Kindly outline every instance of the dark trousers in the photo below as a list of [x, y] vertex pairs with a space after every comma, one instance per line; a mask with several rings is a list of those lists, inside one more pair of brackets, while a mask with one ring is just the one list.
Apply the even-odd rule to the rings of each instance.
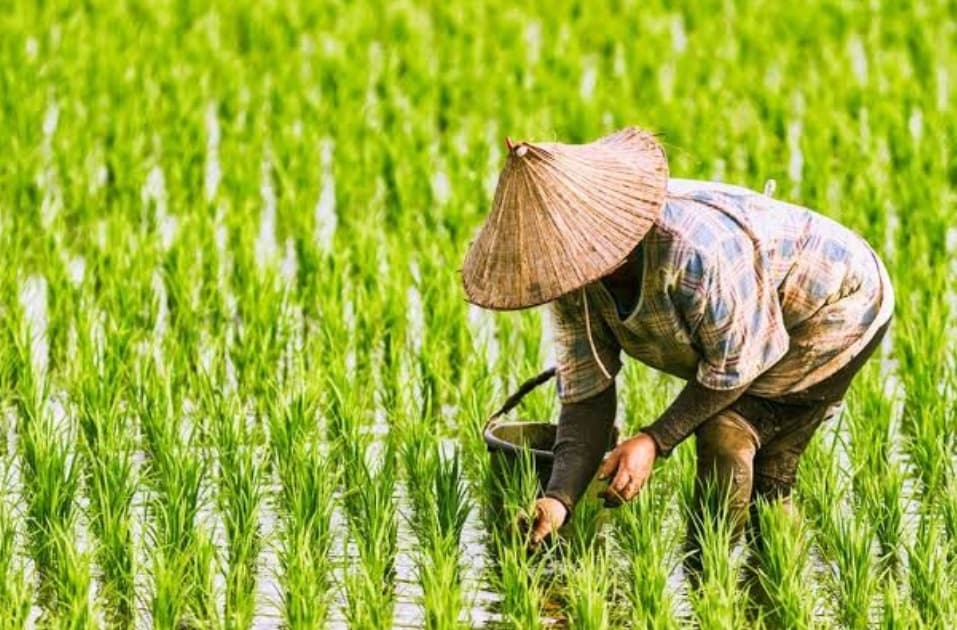
[[[747, 526], [751, 507], [758, 498], [779, 500], [790, 510], [790, 497], [800, 459], [814, 433], [821, 424], [835, 415], [854, 377], [878, 347], [890, 323], [879, 329], [869, 343], [850, 362], [828, 378], [804, 390], [773, 399], [746, 394], [728, 408], [703, 423], [696, 432], [697, 468], [695, 499], [696, 514], [703, 514], [705, 501], [710, 497], [719, 497], [735, 527], [734, 538], [738, 538]], [[696, 527], [692, 525], [689, 532], [691, 569], [696, 565], [694, 555], [699, 547]]]

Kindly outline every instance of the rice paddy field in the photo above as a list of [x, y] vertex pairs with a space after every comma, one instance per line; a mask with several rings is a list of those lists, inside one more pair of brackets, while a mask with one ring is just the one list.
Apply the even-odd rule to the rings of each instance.
[[[0, 16], [0, 628], [522, 628], [955, 627], [957, 623], [957, 94], [957, 6], [952, 2], [736, 2], [725, 0], [579, 2], [191, 2], [167, 0], [56, 2], [9, 1]], [[802, 518], [789, 520], [776, 506], [761, 507], [769, 542], [761, 549], [726, 552], [728, 525], [717, 515], [708, 521], [702, 584], [691, 589], [682, 570], [682, 547], [694, 468], [693, 439], [657, 465], [651, 484], [634, 503], [612, 511], [586, 498], [558, 545], [532, 555], [511, 522], [535, 501], [534, 476], [528, 465], [496, 478], [481, 435], [485, 419], [520, 382], [552, 363], [548, 329], [540, 311], [489, 314], [466, 303], [458, 272], [466, 247], [487, 212], [504, 153], [502, 138], [586, 141], [631, 123], [659, 131], [674, 175], [761, 187], [773, 177], [778, 197], [813, 207], [864, 234], [886, 260], [898, 292], [892, 332], [853, 386], [842, 416], [820, 430], [803, 461], [796, 495]], [[620, 377], [619, 425], [626, 436], [653, 420], [680, 385], [632, 362]], [[548, 386], [530, 396], [513, 415], [538, 421], [557, 418], [554, 390]], [[769, 604], [755, 610], [739, 577], [753, 551]]]

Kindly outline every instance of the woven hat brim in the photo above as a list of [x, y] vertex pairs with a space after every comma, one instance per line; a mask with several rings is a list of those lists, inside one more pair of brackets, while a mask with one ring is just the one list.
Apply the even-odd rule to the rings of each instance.
[[664, 151], [652, 134], [635, 128], [628, 128], [589, 144], [523, 143], [512, 149], [498, 182], [491, 213], [467, 252], [462, 273], [463, 285], [469, 301], [485, 308], [508, 311], [544, 304], [596, 280], [617, 268], [653, 225], [663, 206], [667, 182], [667, 161]]

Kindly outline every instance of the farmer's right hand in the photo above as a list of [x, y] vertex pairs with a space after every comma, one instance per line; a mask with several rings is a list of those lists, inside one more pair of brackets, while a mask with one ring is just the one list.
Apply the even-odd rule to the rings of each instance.
[[568, 511], [564, 504], [560, 501], [551, 497], [545, 497], [538, 500], [535, 505], [535, 512], [531, 535], [530, 543], [534, 546], [539, 544], [550, 534], [558, 529], [564, 522], [567, 516]]

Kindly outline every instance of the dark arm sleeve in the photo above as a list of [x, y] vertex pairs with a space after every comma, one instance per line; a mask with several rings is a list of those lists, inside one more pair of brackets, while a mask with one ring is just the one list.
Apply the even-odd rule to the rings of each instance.
[[714, 390], [706, 387], [695, 380], [690, 380], [668, 408], [654, 423], [641, 430], [652, 437], [656, 444], [659, 455], [666, 456], [682, 441], [693, 433], [704, 421], [727, 408], [739, 398], [747, 389], [748, 385], [728, 390]]
[[613, 380], [610, 386], [595, 395], [579, 402], [562, 404], [554, 452], [555, 457], [551, 476], [545, 494], [562, 502], [571, 511], [584, 492], [599, 466], [608, 447], [616, 411], [616, 388]]

